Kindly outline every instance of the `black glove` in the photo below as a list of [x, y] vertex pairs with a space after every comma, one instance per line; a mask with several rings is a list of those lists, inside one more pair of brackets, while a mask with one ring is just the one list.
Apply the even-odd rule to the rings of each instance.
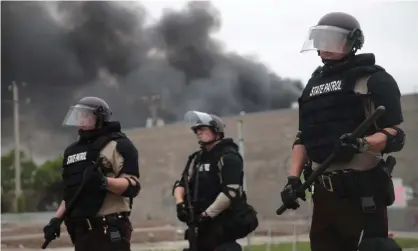
[[203, 223], [211, 220], [212, 219], [205, 211], [205, 215], [200, 214], [198, 218], [198, 222], [201, 223]]
[[[104, 190], [106, 189], [108, 184], [108, 180], [106, 176], [104, 175], [100, 166], [97, 168], [87, 168], [83, 175], [83, 179], [87, 178], [89, 183], [96, 187], [99, 187]], [[91, 163], [94, 165], [95, 163], [96, 162]]]
[[355, 154], [367, 151], [369, 149], [369, 145], [366, 139], [362, 138], [353, 138], [351, 137], [351, 133], [346, 133], [348, 134], [344, 134], [340, 137], [336, 147], [336, 161], [347, 162], [351, 161], [351, 160]]
[[182, 222], [187, 222], [188, 212], [186, 206], [184, 202], [183, 202], [176, 204], [177, 218]]
[[107, 188], [108, 184], [108, 180], [106, 176], [105, 176], [101, 170], [101, 168], [98, 168], [93, 174], [91, 178], [92, 182], [95, 182], [101, 189], [105, 190]]
[[56, 238], [60, 237], [60, 231], [61, 219], [55, 217], [50, 220], [50, 222], [43, 228], [44, 236], [45, 240], [53, 240]]
[[283, 203], [286, 207], [286, 208], [295, 210], [296, 209], [300, 207], [299, 203], [295, 200], [299, 198], [305, 201], [306, 201], [305, 191], [297, 192], [297, 191], [301, 186], [302, 185], [301, 181], [299, 177], [292, 176], [288, 176], [288, 181], [286, 185], [281, 193], [281, 198]]

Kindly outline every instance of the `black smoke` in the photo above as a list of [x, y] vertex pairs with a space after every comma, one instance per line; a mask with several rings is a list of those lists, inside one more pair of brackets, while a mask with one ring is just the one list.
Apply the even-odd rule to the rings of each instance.
[[2, 55], [1, 59], [2, 123], [2, 139], [5, 144], [12, 138], [12, 107], [8, 102], [12, 97], [8, 87], [12, 81], [28, 83], [20, 89], [20, 99], [31, 98], [30, 104], [21, 104], [22, 131], [27, 133], [42, 132], [54, 136], [67, 135], [60, 125], [69, 105], [86, 95], [94, 95], [107, 99], [116, 117], [126, 127], [142, 126], [150, 113], [143, 101], [143, 96], [158, 95], [163, 104], [160, 113], [167, 123], [179, 120], [187, 110], [192, 109], [212, 112], [222, 116], [235, 114], [241, 111], [252, 112], [288, 107], [299, 96], [301, 82], [283, 79], [268, 70], [263, 64], [233, 53], [225, 53], [220, 42], [210, 36], [221, 28], [220, 12], [207, 2], [191, 2], [181, 11], [168, 11], [151, 25], [146, 25], [147, 12], [135, 2], [19, 2], [1, 2]]

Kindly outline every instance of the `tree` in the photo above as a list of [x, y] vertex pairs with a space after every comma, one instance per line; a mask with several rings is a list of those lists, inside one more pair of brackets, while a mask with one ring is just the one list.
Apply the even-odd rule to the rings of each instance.
[[61, 181], [62, 166], [62, 162], [63, 158], [62, 157], [58, 157], [58, 158], [51, 160], [47, 161], [39, 167], [36, 171], [34, 175], [34, 179], [33, 188], [37, 190], [44, 189], [48, 187], [52, 184], [58, 182], [56, 181]]
[[[62, 190], [61, 185], [62, 157], [47, 161], [42, 166], [37, 166], [33, 161], [29, 159], [24, 152], [21, 152], [21, 174], [22, 194], [19, 211], [30, 211], [38, 209], [45, 210], [55, 209], [56, 205], [61, 199], [61, 194]], [[15, 181], [14, 154], [14, 150], [1, 157], [1, 175], [2, 211], [9, 211], [14, 197]]]
[[[1, 157], [1, 179], [2, 193], [5, 193], [14, 191], [15, 183], [14, 151], [14, 149], [7, 154]], [[25, 153], [21, 151], [20, 155], [21, 157], [21, 180], [22, 190], [32, 189], [32, 185], [35, 172], [36, 172], [37, 166], [34, 162], [27, 157]]]
[[[13, 150], [1, 157], [1, 192], [2, 196], [1, 201], [1, 205], [2, 211], [8, 211], [12, 209], [11, 206], [15, 197], [15, 161], [14, 157], [15, 151]], [[33, 199], [33, 196], [25, 196], [27, 191], [32, 189], [32, 185], [34, 176], [37, 166], [32, 160], [27, 157], [25, 153], [21, 151], [20, 153], [21, 179], [21, 188], [23, 193], [21, 195], [18, 199], [18, 207], [17, 209], [19, 212], [27, 210], [26, 205], [30, 205], [31, 203], [27, 203], [26, 199]]]
[[47, 211], [54, 210], [57, 208], [62, 197], [62, 177], [61, 179], [63, 157], [60, 156], [55, 159], [47, 161], [37, 169], [34, 178], [33, 188], [41, 192], [41, 196], [39, 202], [38, 200], [37, 209], [40, 211]]

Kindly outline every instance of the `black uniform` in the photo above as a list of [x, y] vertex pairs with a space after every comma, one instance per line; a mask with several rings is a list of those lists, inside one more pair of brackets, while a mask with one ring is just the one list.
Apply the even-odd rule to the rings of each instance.
[[[133, 199], [139, 192], [139, 182], [138, 151], [129, 139], [122, 133], [119, 122], [109, 121], [109, 117], [103, 116], [98, 116], [96, 128], [91, 130], [79, 130], [79, 140], [67, 147], [64, 152], [62, 177], [64, 188], [63, 200], [66, 206], [66, 211], [63, 219], [54, 218], [44, 229], [46, 239], [53, 239], [60, 234], [59, 225], [64, 221], [76, 251], [90, 250], [129, 251], [132, 228], [129, 218]], [[110, 196], [107, 187], [108, 182], [107, 177], [124, 178], [128, 180], [130, 184], [124, 193], [120, 196]], [[83, 104], [82, 112], [78, 111], [78, 117], [74, 113], [77, 109], [72, 107], [66, 120], [66, 124], [76, 124], [75, 117], [80, 118], [85, 108], [86, 103], [91, 106], [96, 104], [82, 99], [78, 105]], [[101, 106], [103, 115], [108, 108], [107, 104]], [[95, 106], [94, 112], [90, 114], [95, 116], [99, 114]], [[90, 115], [83, 114], [86, 118]]]
[[[333, 164], [315, 183], [313, 193], [314, 209], [310, 234], [312, 251], [339, 250], [343, 251], [366, 250], [401, 250], [388, 238], [387, 206], [392, 204], [394, 199], [393, 186], [390, 175], [385, 169], [385, 162], [382, 158], [383, 154], [400, 151], [404, 144], [404, 132], [397, 126], [403, 122], [400, 100], [400, 92], [396, 82], [391, 75], [375, 63], [374, 54], [353, 54], [361, 47], [364, 40], [359, 24], [353, 17], [343, 13], [332, 13], [325, 16], [319, 23], [316, 32], [312, 30], [310, 36], [319, 52], [326, 50], [324, 38], [340, 38], [334, 34], [326, 34], [326, 29], [347, 35], [347, 40], [340, 46], [332, 46], [331, 53], [348, 53], [347, 57], [340, 60], [324, 60], [324, 65], [316, 70], [307, 84], [299, 100], [299, 132], [295, 144], [304, 145], [314, 169], [322, 163], [332, 152], [336, 151], [336, 157]], [[375, 108], [382, 104], [387, 110], [365, 134], [356, 139], [351, 139], [347, 135], [355, 130]], [[365, 137], [380, 131], [388, 137], [386, 148], [380, 153], [372, 153]], [[296, 209], [298, 205], [288, 199], [289, 192], [301, 185], [298, 177], [289, 177], [289, 181], [282, 193], [283, 202], [290, 208]], [[397, 131], [397, 136], [392, 136], [382, 129], [391, 127]], [[343, 48], [347, 51], [338, 51], [337, 48]], [[379, 243], [383, 243], [383, 247], [378, 247]], [[358, 243], [362, 243], [359, 250]]]
[[[383, 104], [386, 108], [386, 113], [376, 122], [377, 128], [384, 128], [399, 124], [403, 121], [400, 105], [400, 94], [396, 83], [391, 76], [381, 68], [374, 65], [374, 55], [359, 55], [351, 59], [353, 63], [344, 65], [340, 72], [334, 72], [330, 69], [314, 76], [308, 83], [300, 101], [300, 122], [301, 140], [306, 147], [309, 158], [315, 163], [322, 163], [325, 159], [335, 148], [335, 140], [345, 133], [352, 132], [365, 118], [365, 109], [362, 97], [352, 92], [357, 79], [365, 75], [370, 74], [367, 84], [370, 99], [376, 107]], [[368, 171], [360, 172], [345, 170], [324, 173], [315, 185], [313, 197], [314, 203], [314, 212], [310, 234], [312, 250], [356, 250], [359, 242], [361, 233], [365, 227], [364, 217], [369, 217], [374, 227], [368, 231], [363, 232], [363, 238], [374, 237], [387, 237], [388, 231], [386, 206], [387, 207], [386, 197], [390, 184], [389, 176], [383, 171], [384, 162], [380, 162], [377, 167]], [[343, 84], [340, 91], [320, 97], [310, 94], [315, 87], [332, 82], [340, 80]], [[374, 212], [367, 215], [363, 212], [360, 198], [366, 196], [374, 196], [377, 207]], [[366, 136], [375, 133], [379, 129], [375, 128], [370, 129]], [[368, 182], [371, 187], [366, 187]]]
[[[244, 238], [258, 226], [258, 222], [255, 211], [246, 201], [246, 196], [243, 190], [243, 178], [244, 174], [242, 158], [238, 150], [238, 146], [229, 138], [223, 138], [223, 131], [217, 126], [215, 122], [211, 123], [200, 123], [196, 126], [206, 126], [214, 128], [217, 133], [221, 133], [222, 139], [209, 151], [204, 148], [193, 154], [191, 164], [185, 168], [182, 178], [175, 184], [174, 189], [177, 187], [187, 187], [185, 198], [185, 203], [181, 203], [177, 205], [178, 219], [190, 225], [194, 223], [197, 225], [197, 250], [241, 250], [240, 245], [234, 241], [240, 238]], [[215, 216], [211, 217], [209, 209], [216, 204], [222, 203], [219, 197], [223, 194], [230, 202], [229, 206], [221, 212]], [[194, 218], [196, 222], [190, 222], [190, 208], [188, 208], [189, 202], [194, 209]], [[189, 231], [194, 231], [189, 228], [186, 232], [186, 238], [191, 242], [193, 241]], [[203, 211], [210, 215], [208, 216], [202, 216]]]

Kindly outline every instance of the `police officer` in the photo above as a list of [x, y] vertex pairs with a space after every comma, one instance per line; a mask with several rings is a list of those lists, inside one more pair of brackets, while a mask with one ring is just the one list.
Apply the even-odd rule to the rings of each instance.
[[[375, 54], [355, 54], [364, 45], [364, 36], [359, 23], [354, 17], [345, 13], [329, 13], [320, 19], [317, 25], [310, 29], [308, 38], [301, 51], [316, 50], [324, 65], [318, 67], [312, 75], [299, 99], [299, 130], [292, 149], [292, 162], [287, 184], [281, 194], [282, 200], [287, 208], [296, 209], [299, 205], [292, 195], [301, 184], [299, 177], [305, 164], [311, 161], [313, 171], [335, 150], [337, 158], [314, 185], [313, 200], [314, 206], [310, 237], [312, 251], [342, 250], [351, 251], [357, 250], [360, 242], [360, 250], [400, 250], [399, 247], [390, 248], [391, 243], [388, 238], [387, 206], [393, 203], [393, 193], [390, 175], [384, 171], [383, 155], [402, 150], [406, 137], [400, 125], [403, 121], [400, 99], [401, 95], [395, 79], [383, 68], [375, 64]], [[385, 106], [386, 113], [378, 119], [373, 127], [365, 134], [353, 139], [349, 135], [379, 105]], [[298, 194], [298, 197], [304, 199], [304, 194]], [[377, 249], [379, 245], [383, 245], [382, 249]]]
[[[197, 136], [201, 149], [193, 154], [193, 163], [183, 171], [188, 173], [187, 180], [183, 177], [174, 183], [173, 194], [176, 202], [177, 216], [180, 221], [188, 222], [189, 212], [187, 197], [192, 198], [190, 202], [194, 209], [198, 227], [197, 246], [199, 251], [210, 250], [241, 250], [241, 246], [235, 240], [245, 237], [257, 227], [258, 223], [255, 210], [246, 203], [246, 197], [243, 188], [243, 160], [239, 152], [238, 147], [231, 138], [224, 138], [224, 125], [220, 118], [214, 115], [196, 111], [189, 111], [184, 117], [192, 125], [191, 129]], [[185, 186], [190, 187], [190, 197], [185, 194]], [[236, 216], [238, 211], [248, 220]], [[187, 239], [191, 241], [187, 231]]]
[[[132, 228], [129, 218], [133, 199], [137, 196], [140, 190], [139, 175], [138, 152], [134, 145], [121, 131], [121, 126], [119, 122], [110, 120], [112, 113], [107, 103], [102, 99], [95, 97], [83, 97], [75, 106], [71, 106], [67, 115], [62, 125], [78, 127], [79, 139], [65, 149], [64, 154], [62, 175], [64, 188], [63, 200], [55, 215], [44, 228], [45, 239], [53, 239], [60, 236], [60, 224], [64, 220], [71, 239], [77, 251], [92, 250], [129, 251]], [[65, 213], [65, 219], [62, 218], [67, 206], [73, 200], [75, 205], [74, 209]]]

